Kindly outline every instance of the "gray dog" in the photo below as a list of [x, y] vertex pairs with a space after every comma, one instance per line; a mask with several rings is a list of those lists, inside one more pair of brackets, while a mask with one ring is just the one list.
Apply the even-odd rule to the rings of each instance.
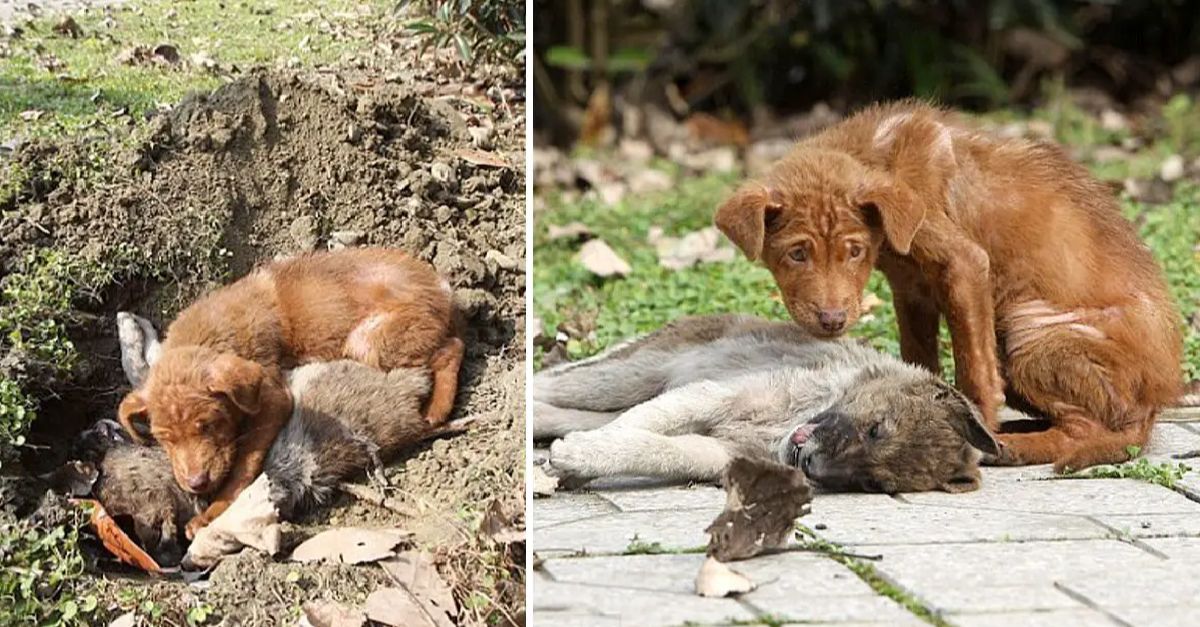
[[626, 475], [715, 482], [732, 459], [739, 457], [767, 458], [801, 468], [812, 482], [825, 489], [892, 493], [941, 489], [952, 493], [978, 489], [980, 451], [994, 456], [999, 449], [972, 402], [931, 373], [850, 341], [820, 341], [790, 323], [774, 323], [748, 316], [726, 315], [681, 319], [652, 334], [618, 346], [596, 357], [544, 370], [533, 377], [534, 439], [553, 439], [548, 469], [576, 486], [598, 477]]

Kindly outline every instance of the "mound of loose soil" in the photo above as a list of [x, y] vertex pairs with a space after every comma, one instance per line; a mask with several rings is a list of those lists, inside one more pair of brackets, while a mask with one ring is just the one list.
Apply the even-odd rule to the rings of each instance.
[[[467, 99], [421, 97], [404, 86], [368, 74], [254, 72], [210, 94], [190, 97], [128, 139], [106, 184], [82, 193], [64, 185], [32, 190], [21, 210], [0, 217], [0, 269], [11, 270], [29, 247], [51, 247], [84, 257], [114, 260], [123, 271], [115, 285], [95, 286], [101, 300], [80, 316], [72, 335], [83, 356], [73, 387], [44, 405], [31, 440], [58, 454], [24, 460], [31, 472], [61, 460], [66, 450], [63, 439], [99, 418], [112, 417], [126, 385], [121, 374], [113, 313], [127, 309], [151, 318], [161, 328], [196, 295], [242, 275], [262, 260], [328, 247], [371, 245], [398, 247], [433, 263], [455, 288], [457, 300], [467, 314], [467, 351], [456, 415], [480, 417], [470, 433], [421, 447], [387, 470], [393, 510], [345, 499], [330, 512], [319, 512], [299, 525], [390, 524], [415, 531], [418, 543], [431, 547], [459, 541], [470, 525], [460, 512], [481, 512], [491, 498], [502, 498], [511, 512], [523, 511], [524, 423], [524, 113], [489, 113]], [[310, 585], [300, 595], [258, 594], [246, 600], [245, 577], [268, 577], [278, 568], [266, 560], [241, 559], [219, 566], [207, 595], [221, 610], [254, 624], [256, 617], [284, 615], [299, 600], [372, 588], [379, 574], [373, 570], [357, 583], [351, 574], [318, 569], [301, 576], [338, 585]], [[70, 159], [72, 147], [39, 145], [21, 155], [30, 169]], [[182, 583], [154, 585], [167, 599]]]

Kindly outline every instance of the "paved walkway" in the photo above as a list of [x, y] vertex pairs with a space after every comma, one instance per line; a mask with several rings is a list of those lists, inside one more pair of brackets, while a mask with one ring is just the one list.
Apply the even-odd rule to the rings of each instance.
[[[675, 487], [625, 482], [579, 493], [563, 493], [534, 501], [529, 516], [535, 563], [529, 586], [533, 626], [617, 626], [765, 624], [920, 625], [925, 622], [894, 598], [915, 603], [946, 623], [968, 627], [1023, 625], [1134, 625], [1141, 626], [1200, 625], [1200, 472], [1190, 472], [1172, 489], [1133, 479], [1056, 480], [1048, 467], [985, 468], [984, 487], [970, 494], [925, 493], [896, 496], [853, 494], [816, 495], [810, 514], [799, 520], [818, 536], [855, 554], [880, 556], [878, 560], [856, 560], [878, 574], [874, 587], [827, 554], [799, 550], [731, 564], [760, 585], [740, 598], [704, 599], [693, 594], [694, 579], [704, 559], [705, 528], [724, 507], [724, 492], [711, 486]], [[1160, 422], [1148, 450], [1150, 461], [1180, 463], [1169, 455], [1200, 449], [1200, 422]], [[1200, 469], [1200, 458], [1183, 461]]]

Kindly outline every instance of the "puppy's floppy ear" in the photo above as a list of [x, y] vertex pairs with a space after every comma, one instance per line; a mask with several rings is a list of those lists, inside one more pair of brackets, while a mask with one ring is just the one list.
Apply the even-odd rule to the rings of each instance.
[[899, 254], [906, 255], [910, 252], [913, 240], [917, 232], [926, 219], [926, 208], [908, 186], [884, 174], [876, 174], [869, 178], [858, 195], [858, 204], [868, 222], [878, 220], [881, 224], [884, 235], [891, 247]]
[[134, 390], [125, 396], [118, 408], [118, 419], [125, 430], [136, 443], [146, 445], [149, 432], [149, 419], [148, 408], [144, 397], [140, 391]]
[[265, 374], [263, 367], [258, 363], [244, 359], [235, 355], [226, 353], [217, 357], [208, 367], [208, 389], [211, 393], [225, 396], [245, 414], [258, 414], [261, 408], [261, 390]]
[[938, 398], [947, 400], [951, 403], [952, 411], [950, 418], [951, 425], [971, 446], [988, 455], [1000, 455], [1000, 446], [983, 422], [982, 415], [976, 406], [960, 392], [944, 382], [939, 382]]
[[770, 189], [760, 184], [750, 183], [741, 187], [717, 209], [714, 219], [715, 225], [752, 261], [757, 261], [761, 256], [768, 224], [777, 217], [782, 208], [778, 195]]

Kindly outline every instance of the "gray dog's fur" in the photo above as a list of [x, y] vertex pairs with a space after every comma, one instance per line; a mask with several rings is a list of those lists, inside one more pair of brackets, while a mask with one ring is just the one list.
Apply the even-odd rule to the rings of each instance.
[[819, 486], [829, 489], [857, 489], [892, 493], [938, 489], [959, 492], [978, 488], [980, 451], [995, 455], [998, 446], [981, 422], [977, 410], [964, 396], [929, 372], [853, 342], [814, 340], [793, 324], [770, 322], [748, 316], [725, 315], [681, 319], [654, 333], [616, 347], [594, 358], [547, 369], [533, 377], [534, 437], [540, 440], [559, 438], [551, 444], [549, 469], [573, 484], [616, 475], [650, 476], [674, 480], [716, 481], [730, 461], [738, 456], [763, 457], [799, 467]]

